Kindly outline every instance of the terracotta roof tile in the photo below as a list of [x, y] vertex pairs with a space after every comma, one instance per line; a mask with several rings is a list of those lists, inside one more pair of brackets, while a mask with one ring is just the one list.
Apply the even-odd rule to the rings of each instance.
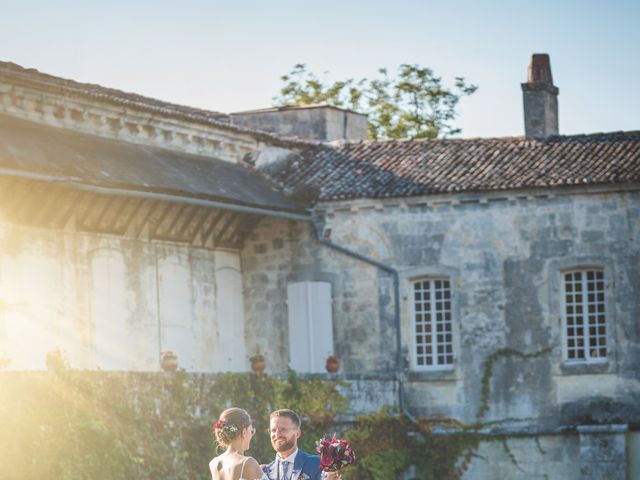
[[533, 140], [520, 137], [483, 139], [409, 140], [372, 141], [338, 144], [313, 148], [269, 171], [268, 175], [292, 192], [317, 191], [319, 200], [416, 196], [435, 193], [557, 187], [561, 186], [630, 183], [640, 182], [640, 131], [569, 136], [557, 136], [542, 140]]
[[315, 141], [287, 137], [231, 124], [227, 114], [168, 102], [95, 84], [77, 82], [73, 80], [58, 77], [41, 72], [33, 68], [26, 68], [11, 62], [0, 61], [0, 81], [5, 80], [11, 83], [21, 83], [41, 90], [48, 91], [74, 98], [83, 98], [98, 102], [127, 107], [136, 110], [160, 115], [164, 117], [197, 123], [225, 130], [249, 134], [259, 139], [263, 139], [273, 144], [289, 147], [304, 147], [319, 143]]

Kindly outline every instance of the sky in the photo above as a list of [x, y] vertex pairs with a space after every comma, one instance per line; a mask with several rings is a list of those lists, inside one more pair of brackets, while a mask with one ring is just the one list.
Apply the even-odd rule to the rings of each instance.
[[455, 126], [462, 128], [461, 138], [519, 136], [524, 134], [521, 83], [526, 81], [528, 64], [532, 53], [549, 53], [554, 81], [560, 90], [559, 101], [560, 134], [576, 134], [640, 129], [640, 1], [622, 0], [455, 1], [367, 0], [279, 1], [113, 0], [97, 2], [92, 0], [0, 0], [0, 59], [58, 76], [132, 92], [171, 102], [228, 113], [270, 106], [282, 83], [279, 78], [299, 62], [328, 81], [350, 78], [374, 77], [381, 66], [394, 72], [402, 62], [430, 67], [450, 86], [457, 75], [480, 87], [475, 94], [460, 101]]

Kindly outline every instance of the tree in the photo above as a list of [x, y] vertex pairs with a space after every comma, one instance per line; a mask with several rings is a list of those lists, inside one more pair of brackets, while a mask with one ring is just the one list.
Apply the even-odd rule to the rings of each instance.
[[347, 108], [369, 114], [369, 137], [373, 139], [400, 138], [428, 138], [445, 137], [459, 133], [461, 129], [453, 127], [451, 123], [457, 115], [456, 108], [461, 97], [473, 94], [477, 90], [477, 86], [466, 83], [463, 77], [455, 77], [454, 88], [447, 88], [431, 69], [414, 64], [403, 64], [399, 66], [397, 76], [392, 79], [384, 68], [378, 70], [378, 77], [371, 80], [364, 78], [359, 80], [349, 79], [328, 84], [322, 81], [303, 64], [296, 64], [290, 73], [281, 77], [284, 84], [278, 96], [274, 97], [274, 106], [295, 106], [317, 104], [325, 104], [343, 108]]

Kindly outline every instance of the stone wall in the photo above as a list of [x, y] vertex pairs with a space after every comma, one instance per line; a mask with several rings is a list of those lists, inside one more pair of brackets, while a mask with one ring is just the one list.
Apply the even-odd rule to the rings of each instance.
[[[401, 273], [403, 344], [410, 347], [409, 279], [425, 275], [445, 275], [451, 277], [453, 293], [455, 368], [448, 372], [410, 372], [409, 399], [415, 413], [452, 415], [465, 421], [474, 421], [480, 397], [483, 362], [492, 353], [505, 347], [529, 354], [551, 347], [551, 353], [533, 359], [503, 358], [496, 361], [491, 382], [491, 397], [487, 420], [510, 418], [543, 418], [550, 422], [576, 421], [587, 406], [584, 400], [600, 397], [604, 406], [612, 398], [626, 405], [638, 405], [640, 386], [637, 367], [639, 338], [636, 326], [640, 280], [636, 267], [640, 253], [640, 196], [637, 192], [603, 193], [502, 198], [471, 197], [463, 201], [455, 197], [398, 205], [387, 202], [327, 206], [327, 224], [333, 241], [392, 265]], [[607, 364], [582, 368], [563, 362], [561, 315], [561, 268], [599, 265], [604, 269], [607, 280], [607, 302], [609, 359]], [[363, 297], [364, 277], [376, 278], [375, 289], [369, 290], [369, 299], [390, 297], [379, 272], [365, 271], [371, 267], [359, 265], [358, 282], [344, 284], [355, 298]], [[381, 364], [393, 365], [394, 348], [390, 346], [382, 355]], [[356, 313], [348, 319], [349, 324], [364, 323]], [[379, 309], [380, 323], [384, 324], [389, 311]], [[348, 321], [336, 310], [336, 323]], [[610, 407], [603, 406], [609, 413], [599, 412], [601, 416], [614, 415]], [[348, 271], [352, 279], [356, 271], [348, 266]], [[352, 308], [348, 303], [341, 310]]]
[[527, 438], [510, 438], [504, 443], [500, 440], [482, 442], [463, 477], [464, 480], [488, 480], [498, 479], [521, 480], [527, 479], [570, 480], [580, 480], [580, 443], [577, 435], [551, 435]]
[[310, 140], [326, 141], [343, 140], [354, 141], [365, 140], [368, 135], [368, 128], [367, 115], [331, 106], [316, 106], [284, 107], [233, 113], [230, 116], [232, 124], [257, 130], [274, 133], [289, 137], [293, 136]]
[[254, 134], [231, 126], [225, 126], [225, 122], [204, 122], [195, 118], [191, 121], [178, 118], [170, 112], [153, 113], [143, 108], [136, 108], [135, 101], [125, 106], [113, 104], [107, 101], [99, 102], [94, 98], [88, 99], [50, 92], [2, 79], [0, 83], [0, 112], [39, 123], [57, 127], [70, 129], [122, 141], [159, 147], [206, 156], [237, 163], [247, 154], [258, 150], [266, 144], [284, 144], [276, 139], [261, 139]]
[[[637, 266], [640, 258], [640, 195], [637, 191], [602, 191], [529, 192], [513, 195], [438, 196], [408, 201], [386, 200], [324, 203], [318, 207], [325, 219], [324, 232], [335, 243], [395, 267], [400, 275], [402, 341], [408, 363], [411, 344], [410, 279], [427, 275], [445, 275], [451, 279], [453, 294], [455, 365], [450, 371], [419, 371], [409, 367], [405, 388], [408, 408], [415, 415], [446, 415], [470, 424], [476, 421], [481, 402], [485, 359], [501, 349], [538, 356], [528, 359], [511, 353], [496, 357], [488, 384], [487, 411], [481, 420], [494, 423], [488, 430], [508, 435], [510, 448], [520, 465], [515, 467], [499, 442], [484, 443], [479, 454], [491, 461], [474, 460], [466, 478], [580, 478], [581, 444], [575, 425], [635, 423], [640, 419], [639, 342], [637, 322], [640, 282]], [[319, 244], [310, 225], [269, 219], [262, 221], [246, 243], [242, 253], [249, 349], [266, 350], [271, 372], [286, 370], [288, 341], [286, 298], [286, 283], [302, 279], [331, 281], [333, 292], [334, 341], [336, 352], [343, 356], [343, 378], [358, 381], [358, 410], [373, 411], [394, 398], [395, 342], [392, 281], [388, 273]], [[584, 266], [602, 266], [607, 279], [606, 291], [609, 356], [607, 363], [596, 365], [570, 365], [563, 356], [561, 269]], [[385, 400], [363, 392], [379, 389], [382, 381], [387, 383]], [[535, 454], [537, 435], [546, 454]], [[568, 433], [548, 435], [559, 428]], [[512, 441], [519, 433], [531, 436]]]
[[627, 439], [628, 425], [584, 425], [577, 427], [580, 438], [580, 470], [581, 478], [585, 480], [626, 480], [629, 463], [627, 456]]
[[264, 219], [251, 234], [241, 253], [242, 259], [248, 349], [266, 352], [270, 372], [281, 373], [288, 367], [288, 351], [287, 284], [296, 281], [329, 281], [332, 285], [335, 352], [343, 357], [343, 371], [369, 377], [388, 376], [393, 372], [394, 363], [389, 353], [395, 344], [393, 330], [392, 303], [387, 294], [391, 283], [387, 275], [373, 267], [330, 250], [318, 243], [313, 234], [313, 227], [307, 224], [275, 219]]

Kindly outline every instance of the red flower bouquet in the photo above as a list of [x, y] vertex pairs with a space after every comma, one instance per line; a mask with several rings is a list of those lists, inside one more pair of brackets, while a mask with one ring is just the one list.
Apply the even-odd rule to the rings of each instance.
[[324, 435], [316, 444], [316, 452], [320, 455], [321, 465], [321, 469], [326, 472], [334, 472], [354, 463], [355, 459], [355, 455], [347, 440], [336, 438], [335, 432], [331, 439], [327, 439]]

